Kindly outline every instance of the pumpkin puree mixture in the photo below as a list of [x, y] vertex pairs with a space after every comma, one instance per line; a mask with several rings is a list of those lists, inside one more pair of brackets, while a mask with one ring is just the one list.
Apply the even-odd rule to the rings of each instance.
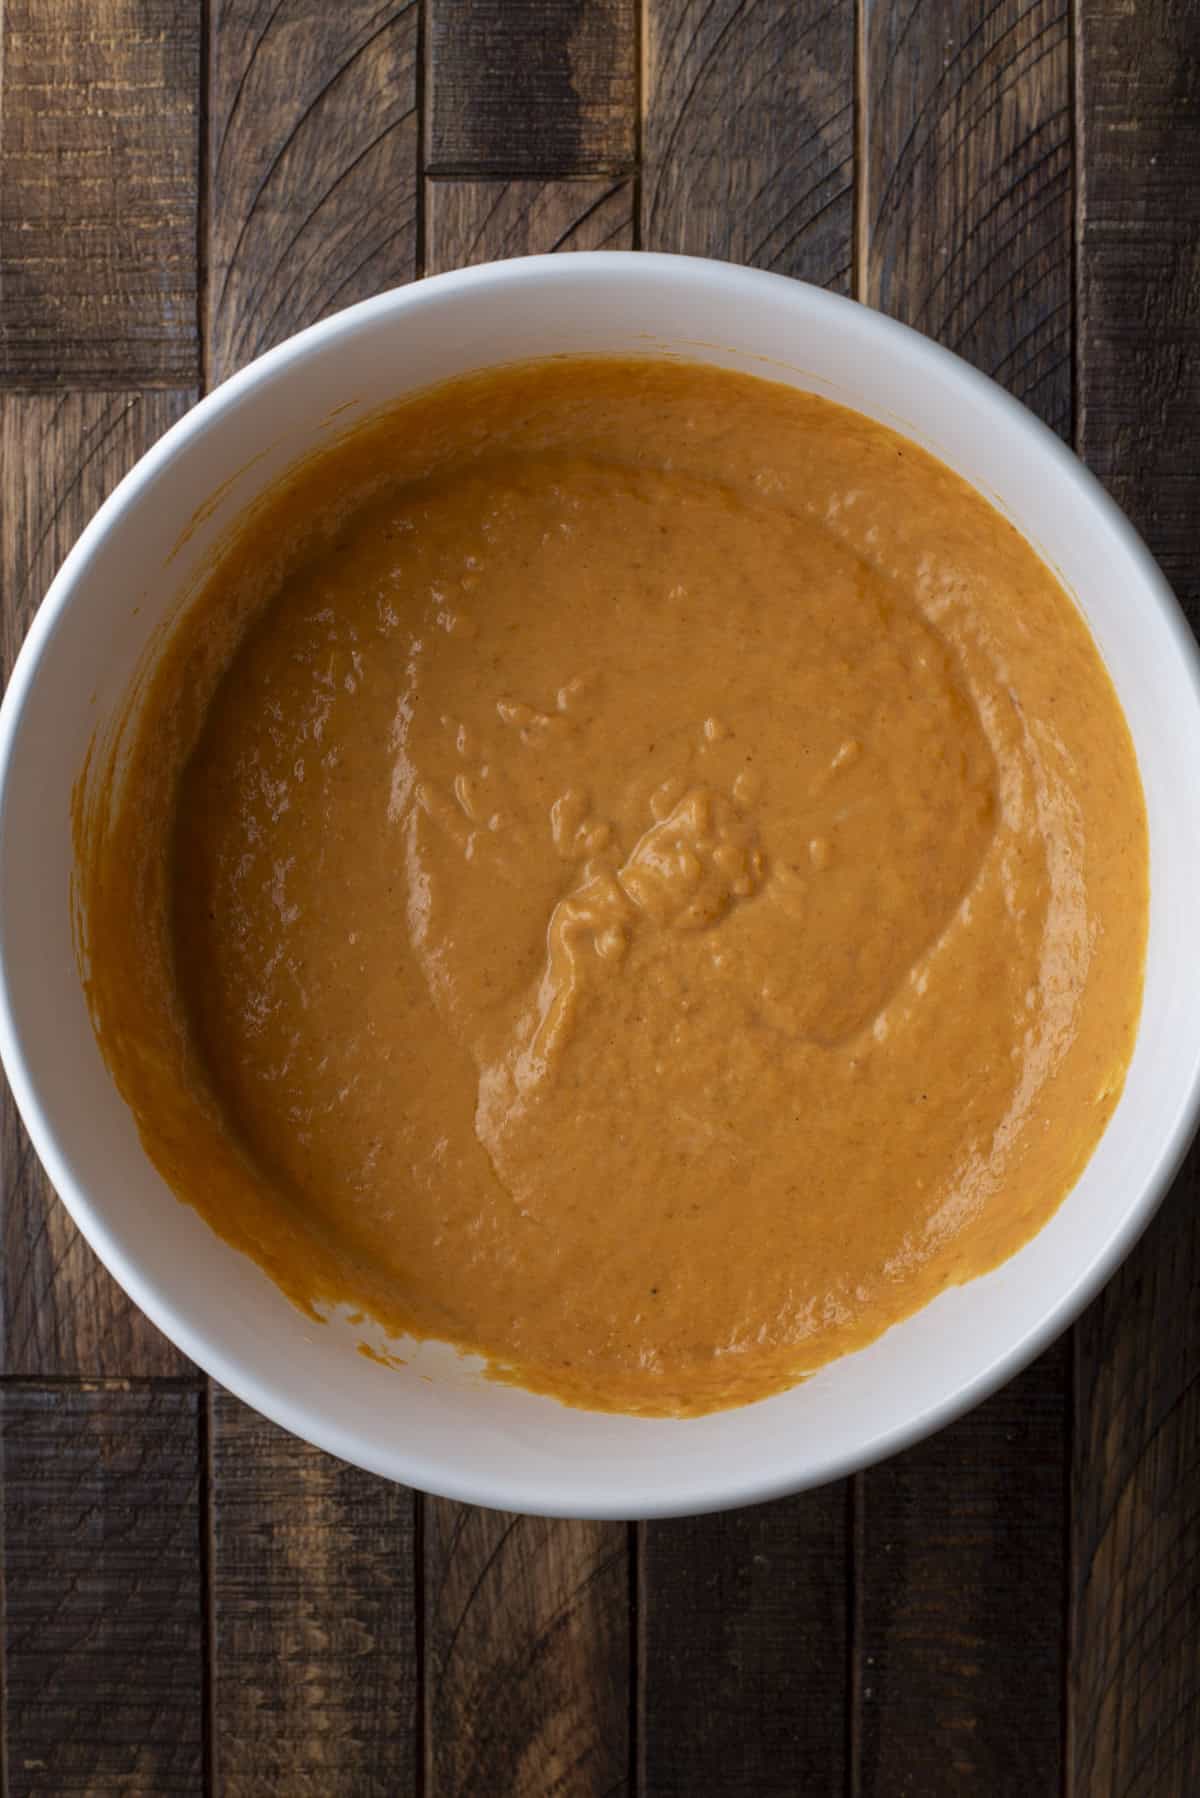
[[895, 433], [826, 401], [750, 377], [666, 362], [564, 359], [454, 382], [357, 431], [260, 504], [171, 635], [138, 709], [131, 760], [77, 819], [90, 1000], [105, 1056], [165, 1179], [303, 1306], [347, 1303], [399, 1334], [443, 1338], [486, 1357], [493, 1374], [591, 1408], [695, 1414], [767, 1396], [1009, 1255], [1046, 1221], [1082, 1170], [1117, 1102], [1138, 1023], [1147, 911], [1147, 829], [1134, 751], [1115, 693], [1078, 612], [1027, 543], [960, 478]]

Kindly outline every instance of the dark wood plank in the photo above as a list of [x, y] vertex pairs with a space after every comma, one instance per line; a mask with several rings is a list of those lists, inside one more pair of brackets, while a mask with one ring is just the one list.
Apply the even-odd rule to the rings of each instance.
[[[1153, 1227], [1077, 1329], [1077, 1420], [1073, 1492], [1073, 1651], [1070, 1688], [1071, 1792], [1077, 1798], [1189, 1798], [1200, 1789], [1200, 1311], [1200, 1158], [1194, 1152]], [[1079, 252], [1078, 447], [1143, 532], [1196, 624], [1200, 623], [1200, 515], [1195, 507], [1200, 460], [1200, 117], [1194, 101], [1200, 82], [1200, 9], [1193, 0], [1150, 0], [1134, 9], [1111, 0], [1083, 0], [1077, 50], [1084, 173]]]
[[1072, 170], [1069, 0], [869, 0], [866, 65], [867, 113], [863, 219], [866, 246], [863, 298], [931, 335], [989, 373], [1065, 436], [1071, 429]]
[[10, 385], [185, 385], [197, 377], [196, 266], [200, 0], [8, 0], [0, 13], [0, 61], [4, 85], [0, 153], [0, 266], [4, 274], [4, 302], [0, 316], [0, 380]]
[[[35, 609], [71, 544], [118, 479], [195, 397], [190, 392], [0, 394], [0, 655], [5, 679]], [[53, 1193], [26, 1138], [5, 1085], [0, 1098], [0, 1174], [3, 1184], [3, 1253], [0, 1257], [0, 1374], [150, 1375], [187, 1372], [188, 1363], [135, 1309], [97, 1261]]]
[[1200, 1284], [1200, 1159], [1195, 1154], [1151, 1230], [1077, 1329], [1078, 1387], [1072, 1518], [1073, 1647], [1069, 1696], [1072, 1798], [1192, 1798], [1200, 1788], [1200, 1332], [1195, 1297]]
[[[428, 1798], [473, 1798], [484, 1791], [519, 1798], [596, 1798], [628, 1789], [630, 1707], [630, 1537], [626, 1526], [520, 1518], [427, 1498], [423, 1501], [426, 1788]], [[614, 231], [628, 242], [630, 198], [626, 183], [599, 182], [430, 182], [427, 186], [427, 264], [431, 270], [517, 253], [599, 246]]]
[[965, 1420], [860, 1478], [856, 1538], [858, 1576], [857, 1677], [861, 1690], [856, 1793], [869, 1798], [909, 1791], [928, 1798], [1057, 1793], [1062, 1779], [1062, 1696], [1065, 1668], [1065, 1512], [1067, 1488], [1063, 1401], [1069, 1358], [1065, 1340]]
[[[842, 1791], [845, 1772], [846, 1712], [847, 1488], [843, 1485], [744, 1513], [639, 1527], [639, 1621], [643, 1718], [639, 1739], [640, 1789], [655, 1795], [710, 1791], [751, 1796]], [[774, 0], [754, 6], [738, 0], [650, 0], [646, 11], [644, 160], [639, 237], [643, 248], [711, 255], [763, 266], [849, 292], [853, 257], [854, 7], [843, 0]]]
[[847, 292], [852, 278], [855, 6], [847, 0], [646, 0], [645, 109], [641, 247], [706, 255], [761, 266]]
[[[848, 1488], [843, 1484], [776, 1505], [720, 1516], [638, 1526], [641, 1709], [639, 1784], [646, 1794], [728, 1793], [731, 1798], [843, 1791], [846, 1769], [847, 1701]], [[711, 255], [772, 268], [844, 292], [850, 290], [853, 258], [854, 6], [847, 0], [647, 0], [644, 158], [639, 241], [647, 249]]]
[[847, 1485], [843, 1483], [773, 1504], [727, 1514], [642, 1525], [639, 1599], [642, 1718], [639, 1734], [639, 1791], [656, 1798], [692, 1798], [699, 1793], [720, 1793], [723, 1798], [793, 1798], [797, 1793], [841, 1795], [845, 1789], [847, 1725]]
[[416, 273], [418, 128], [416, 107], [418, 14], [417, 0], [343, 0], [335, 7], [318, 0], [217, 0], [210, 36], [208, 264], [205, 307], [208, 379], [212, 384], [305, 324], [410, 278]]
[[341, 1463], [282, 1431], [221, 1390], [213, 1390], [211, 1439], [213, 1546], [215, 1789], [226, 1798], [255, 1798], [277, 1792], [295, 1798], [399, 1798], [418, 1790], [415, 1499], [411, 1492]]
[[[858, 1482], [857, 1783], [863, 1795], [912, 1790], [927, 1795], [1058, 1790], [1062, 1760], [1062, 1695], [1065, 1646], [1063, 1540], [1069, 1419], [1067, 1361], [1060, 1347], [972, 1417]], [[994, 376], [1064, 433], [1071, 422], [1072, 175], [1069, 11], [1063, 0], [870, 0], [865, 43], [865, 165], [861, 173], [859, 295], [926, 331]]]
[[424, 1503], [426, 1792], [429, 1798], [474, 1798], [483, 1793], [505, 1794], [505, 1798], [602, 1798], [628, 1791], [630, 1661], [628, 1528], [624, 1525], [566, 1522], [512, 1515], [427, 1498]]
[[1200, 7], [1195, 0], [1143, 0], [1134, 8], [1113, 0], [1083, 0], [1078, 51], [1083, 179], [1079, 259], [1079, 449], [1142, 530], [1196, 625], [1200, 624], [1200, 532], [1195, 501], [1200, 455], [1197, 406], [1200, 388], [1200, 115], [1194, 102], [1200, 87]]
[[440, 172], [562, 176], [631, 168], [635, 155], [637, 14], [635, 0], [429, 0], [427, 168]]
[[0, 1385], [0, 1450], [5, 1608], [4, 1660], [9, 1798], [134, 1795], [150, 1798], [190, 1798], [203, 1792], [203, 1619], [198, 1391], [194, 1386]]
[[494, 259], [555, 251], [633, 248], [633, 183], [619, 180], [505, 181], [450, 180], [429, 181], [426, 185], [426, 274]]

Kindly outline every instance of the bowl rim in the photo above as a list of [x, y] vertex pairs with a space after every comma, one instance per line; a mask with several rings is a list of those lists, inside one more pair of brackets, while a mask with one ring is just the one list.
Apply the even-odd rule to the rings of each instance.
[[[1132, 1249], [1157, 1210], [1180, 1168], [1200, 1120], [1200, 1063], [1196, 1067], [1141, 1192], [1099, 1254], [1079, 1272], [1039, 1321], [965, 1385], [875, 1434], [856, 1450], [804, 1457], [807, 1471], [797, 1472], [786, 1453], [749, 1470], [716, 1466], [706, 1483], [663, 1499], [661, 1482], [643, 1490], [632, 1467], [623, 1501], [565, 1509], [509, 1468], [490, 1469], [477, 1480], [452, 1476], [420, 1451], [381, 1448], [312, 1399], [307, 1404], [276, 1379], [227, 1354], [216, 1331], [193, 1327], [116, 1239], [59, 1145], [27, 1062], [12, 996], [0, 913], [0, 1056], [15, 1103], [40, 1161], [77, 1227], [130, 1298], [195, 1365], [265, 1416], [329, 1453], [395, 1481], [451, 1499], [534, 1514], [608, 1519], [689, 1515], [768, 1500], [846, 1477], [924, 1438], [962, 1415], [1023, 1369], [1078, 1316]], [[267, 380], [296, 364], [334, 348], [342, 337], [381, 317], [395, 317], [478, 287], [502, 290], [577, 278], [583, 268], [721, 286], [724, 298], [767, 286], [788, 290], [834, 329], [854, 311], [857, 327], [875, 333], [903, 358], [932, 360], [984, 411], [1009, 415], [1036, 450], [1121, 539], [1140, 580], [1142, 599], [1158, 609], [1200, 715], [1200, 649], [1180, 605], [1137, 530], [1079, 458], [1040, 419], [993, 380], [920, 332], [841, 295], [777, 274], [711, 258], [612, 250], [523, 257], [446, 272], [376, 295], [299, 331], [237, 372], [191, 407], [130, 469], [84, 528], [46, 592], [20, 648], [0, 708], [0, 836], [21, 720], [45, 655], [101, 542], [170, 460]]]

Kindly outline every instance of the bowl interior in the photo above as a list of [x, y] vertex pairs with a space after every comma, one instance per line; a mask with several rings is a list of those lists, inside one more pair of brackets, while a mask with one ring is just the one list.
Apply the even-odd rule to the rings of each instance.
[[[1200, 873], [1200, 816], [1188, 777], [1200, 761], [1200, 700], [1191, 634], [1141, 544], [1081, 466], [1013, 400], [928, 341], [849, 302], [767, 274], [676, 258], [604, 254], [534, 259], [445, 276], [362, 305], [296, 338], [221, 388], [146, 457], [85, 533], [39, 614], [0, 715], [0, 1048], [34, 1144], [81, 1228], [131, 1296], [194, 1359], [251, 1404], [344, 1459], [443, 1494], [506, 1507], [591, 1516], [664, 1515], [744, 1502], [835, 1477], [915, 1438], [983, 1395], [1061, 1329], [1134, 1240], [1187, 1145], [1200, 1069], [1200, 966], [1189, 926]], [[867, 1349], [833, 1364], [793, 1391], [742, 1410], [684, 1422], [595, 1415], [489, 1382], [444, 1348], [422, 1348], [404, 1370], [383, 1369], [355, 1352], [361, 1330], [311, 1323], [169, 1191], [147, 1161], [94, 1042], [75, 965], [69, 903], [71, 793], [94, 733], [115, 714], [147, 646], [246, 505], [289, 465], [385, 402], [459, 372], [537, 355], [601, 351], [677, 355], [766, 375], [837, 399], [899, 429], [951, 464], [993, 500], [1046, 557], [1080, 604], [1110, 670], [1134, 735], [1149, 811], [1152, 889], [1145, 1012], [1123, 1099], [1083, 1178], [1045, 1229], [1002, 1268], [940, 1298]]]

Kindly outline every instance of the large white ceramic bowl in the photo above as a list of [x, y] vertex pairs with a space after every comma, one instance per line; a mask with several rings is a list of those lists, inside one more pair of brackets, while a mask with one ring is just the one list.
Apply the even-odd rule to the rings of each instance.
[[[37, 614], [0, 711], [0, 1049], [21, 1113], [49, 1176], [92, 1246], [135, 1301], [181, 1349], [232, 1391], [303, 1438], [382, 1475], [449, 1496], [526, 1511], [608, 1517], [694, 1512], [775, 1496], [855, 1470], [947, 1422], [1013, 1374], [1073, 1318], [1130, 1247], [1169, 1184], [1193, 1129], [1200, 1069], [1200, 970], [1194, 904], [1200, 885], [1200, 687], [1195, 646], [1176, 603], [1136, 534], [1078, 461], [1020, 405], [948, 352], [861, 306], [770, 274], [686, 258], [605, 254], [534, 258], [449, 274], [363, 303], [302, 333], [238, 374], [178, 423], [126, 478], [80, 538]], [[145, 648], [244, 507], [296, 460], [382, 403], [466, 370], [558, 352], [672, 353], [765, 375], [832, 397], [901, 430], [950, 464], [995, 502], [1053, 565], [1082, 609], [1111, 672], [1132, 730], [1148, 802], [1152, 887], [1144, 1015], [1123, 1098], [1083, 1178], [1042, 1232], [999, 1270], [944, 1295], [874, 1343], [777, 1398], [698, 1420], [666, 1421], [588, 1413], [490, 1382], [446, 1351], [423, 1351], [403, 1370], [384, 1369], [355, 1352], [360, 1330], [310, 1322], [171, 1193], [148, 1161], [96, 1047], [76, 967], [69, 906], [71, 793], [94, 733], [116, 714]]]

